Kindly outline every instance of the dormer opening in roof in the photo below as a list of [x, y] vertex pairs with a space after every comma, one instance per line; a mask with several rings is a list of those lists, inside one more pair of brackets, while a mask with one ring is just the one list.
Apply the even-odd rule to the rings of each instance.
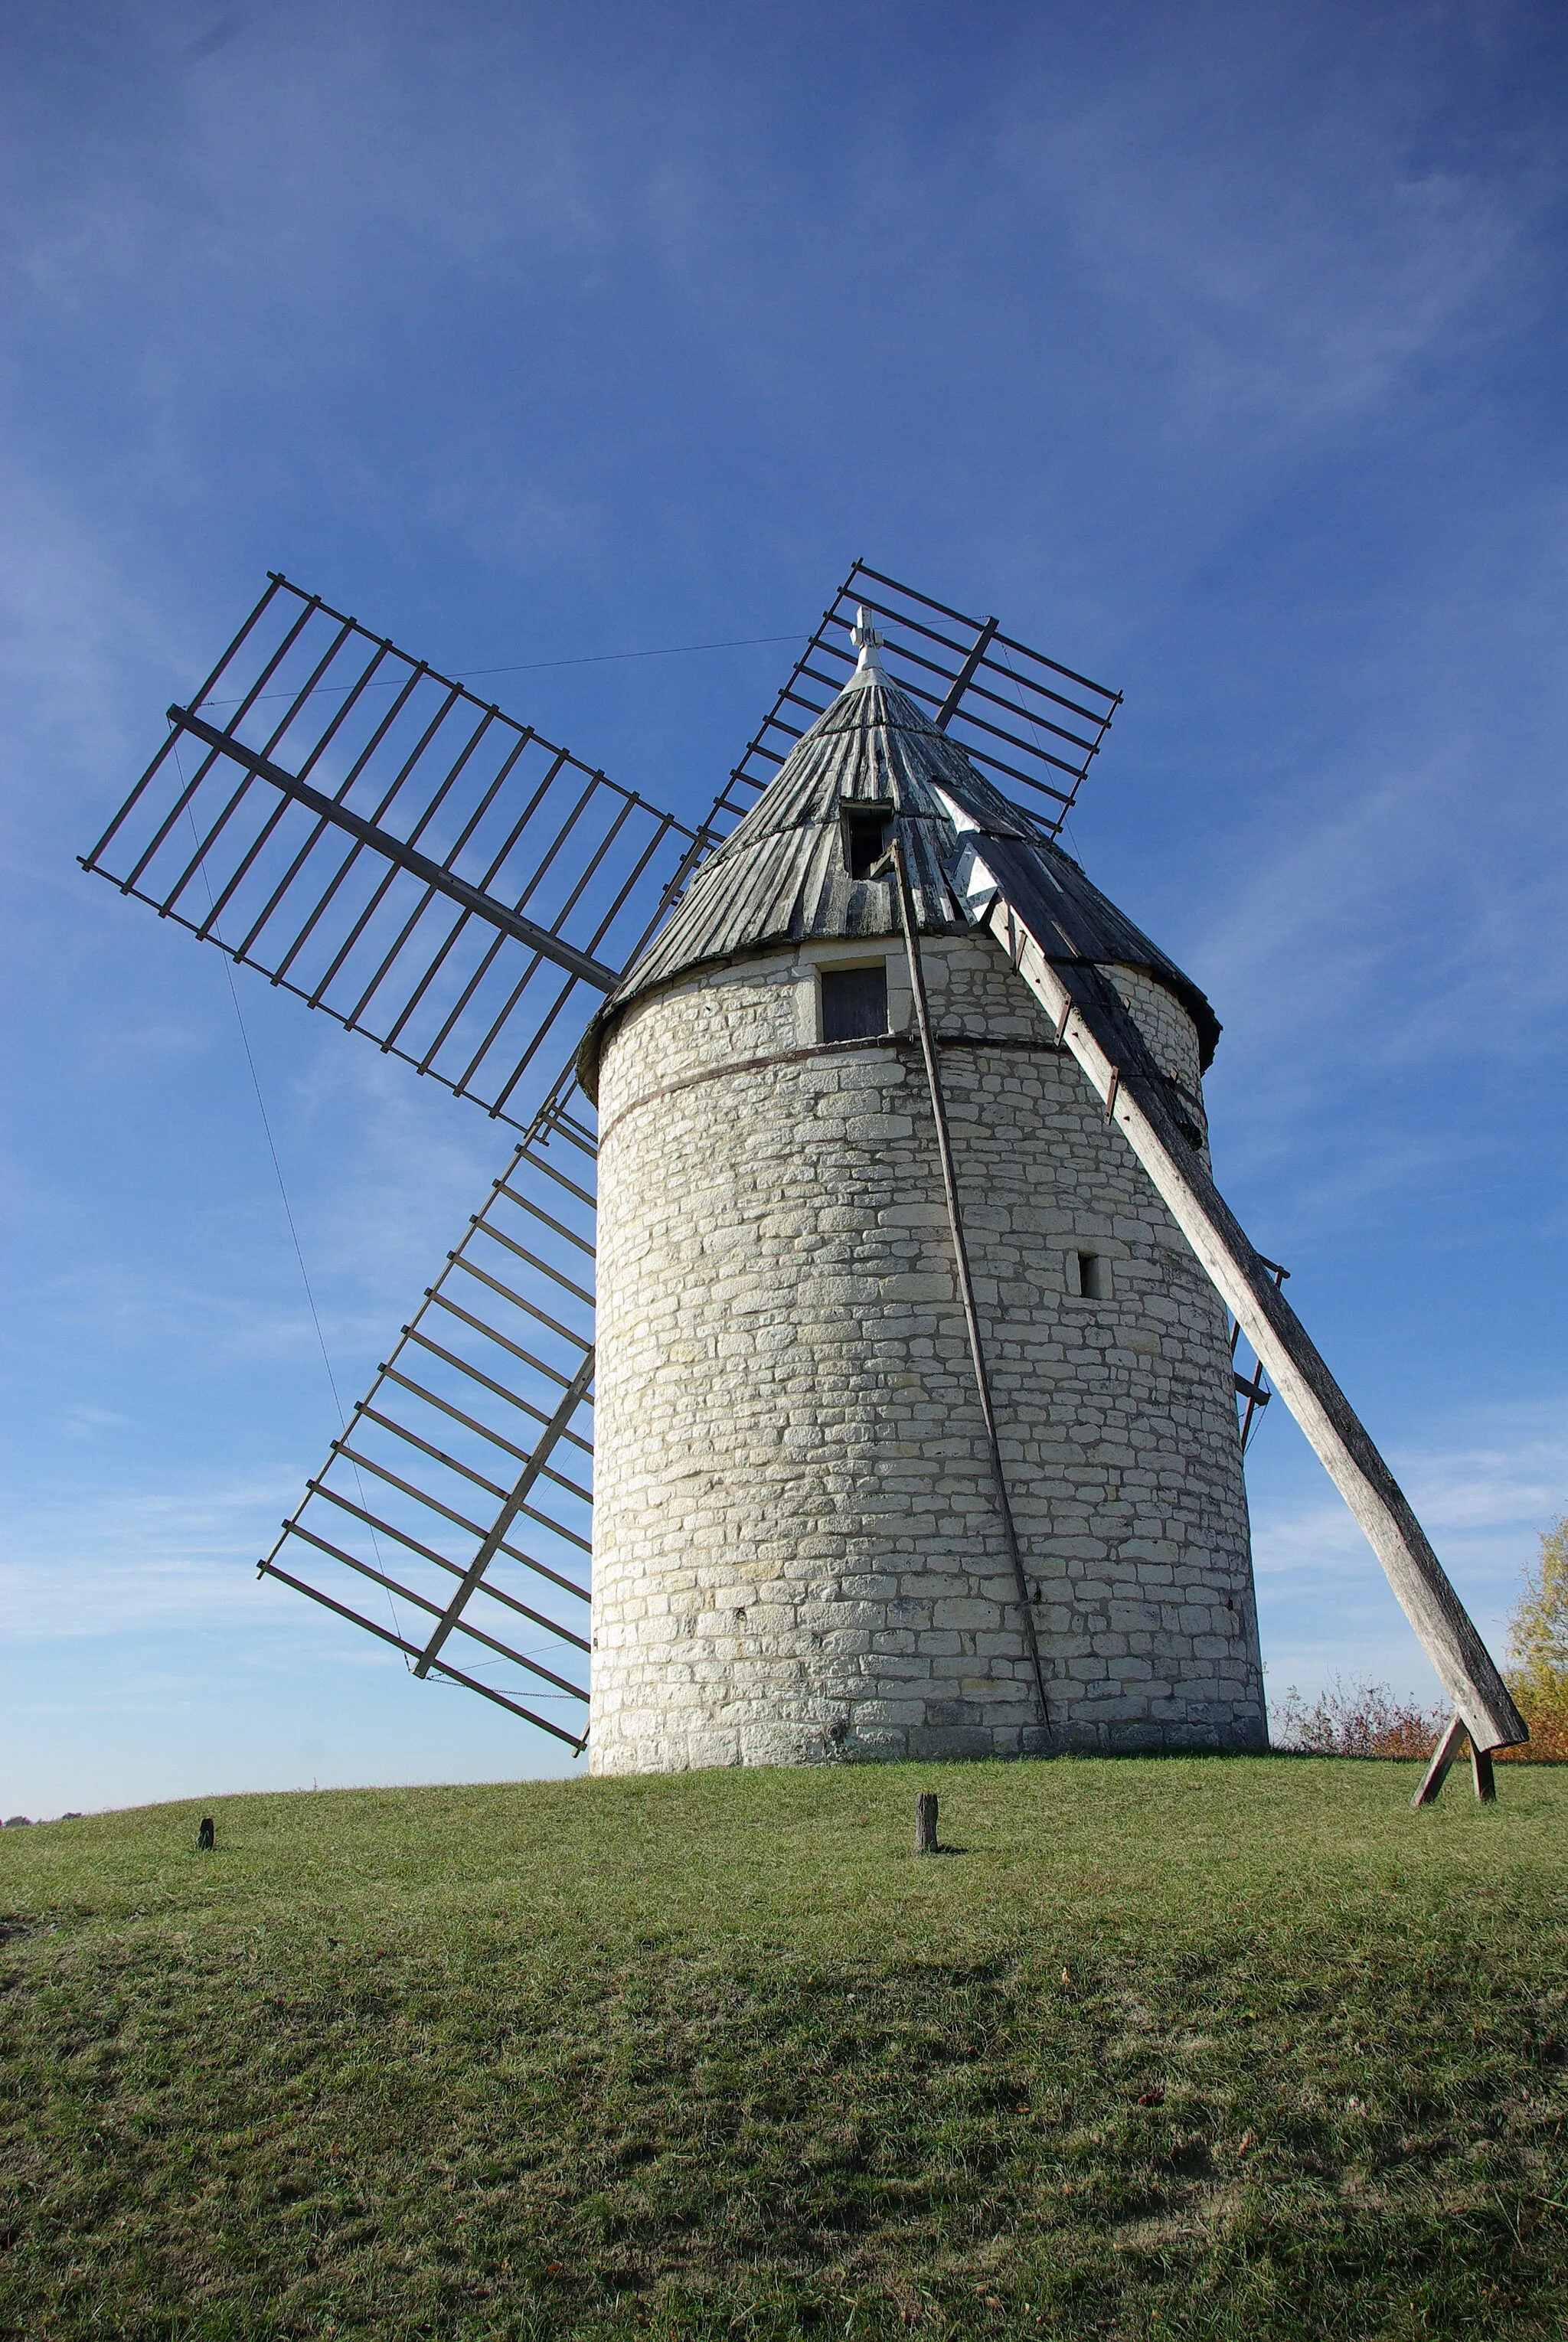
[[888, 850], [895, 808], [890, 800], [877, 802], [844, 801], [841, 807], [841, 829], [844, 864], [852, 883], [871, 881]]

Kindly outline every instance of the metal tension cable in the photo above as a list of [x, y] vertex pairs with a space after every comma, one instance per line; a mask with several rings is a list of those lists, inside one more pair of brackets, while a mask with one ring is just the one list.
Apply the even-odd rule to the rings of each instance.
[[1041, 1729], [1049, 1732], [1050, 1723], [1042, 1660], [1024, 1562], [1004, 1476], [981, 1336], [943, 1092], [932, 1030], [913, 900], [902, 844], [895, 825], [889, 849], [869, 876], [894, 876], [923, 1056], [934, 1114], [954, 1252], [996, 1498], [1023, 1620], [1025, 1646], [1033, 1671]]

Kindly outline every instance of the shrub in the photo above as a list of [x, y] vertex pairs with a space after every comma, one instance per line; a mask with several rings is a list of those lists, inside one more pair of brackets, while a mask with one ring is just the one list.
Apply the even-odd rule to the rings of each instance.
[[[1568, 1518], [1565, 1512], [1542, 1535], [1540, 1565], [1525, 1573], [1523, 1592], [1511, 1620], [1510, 1666], [1504, 1670], [1508, 1687], [1530, 1729], [1530, 1742], [1497, 1755], [1514, 1762], [1568, 1762]], [[1401, 1700], [1384, 1685], [1336, 1677], [1311, 1706], [1293, 1685], [1271, 1736], [1276, 1747], [1319, 1755], [1424, 1760], [1431, 1756], [1449, 1720], [1446, 1709]]]
[[1397, 1698], [1387, 1686], [1354, 1680], [1347, 1684], [1338, 1675], [1310, 1706], [1293, 1685], [1289, 1690], [1273, 1736], [1275, 1746], [1319, 1755], [1398, 1759], [1429, 1758], [1448, 1721], [1447, 1711]]
[[1554, 1708], [1545, 1706], [1513, 1682], [1509, 1686], [1531, 1732], [1529, 1742], [1493, 1752], [1499, 1761], [1568, 1763], [1568, 1706], [1560, 1704]]

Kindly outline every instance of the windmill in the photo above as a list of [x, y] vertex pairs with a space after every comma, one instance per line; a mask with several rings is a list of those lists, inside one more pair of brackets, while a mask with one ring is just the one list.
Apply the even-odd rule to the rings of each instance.
[[515, 1134], [512, 1153], [259, 1569], [568, 1746], [601, 1769], [1102, 1746], [1262, 1745], [1265, 1735], [1240, 1456], [1273, 1386], [1300, 1423], [1372, 1543], [1455, 1707], [1423, 1797], [1468, 1736], [1484, 1795], [1493, 1749], [1527, 1736], [1504, 1686], [1391, 1474], [1211, 1179], [1200, 1083], [1219, 1027], [1201, 991], [1094, 887], [1057, 839], [1120, 699], [1004, 634], [857, 562], [700, 826], [679, 821], [277, 574], [84, 865], [483, 1108]]

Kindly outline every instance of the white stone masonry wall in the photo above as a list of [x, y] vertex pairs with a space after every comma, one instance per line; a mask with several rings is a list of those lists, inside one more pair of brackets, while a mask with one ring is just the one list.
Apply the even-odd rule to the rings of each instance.
[[[1246, 1512], [1223, 1309], [1162, 1203], [993, 939], [981, 934], [926, 943], [927, 978], [938, 1030], [976, 1039], [942, 1048], [942, 1068], [1004, 1460], [1045, 1658], [1051, 1734], [1040, 1735], [1013, 1580], [1002, 1544], [953, 1265], [929, 1100], [918, 1054], [884, 1043], [815, 1047], [816, 963], [864, 963], [866, 947], [817, 946], [694, 976], [635, 1003], [605, 1049], [602, 1071], [591, 1767], [602, 1774], [743, 1762], [1024, 1754], [1042, 1747], [1256, 1746], [1265, 1733]], [[1118, 969], [1116, 980], [1163, 1066], [1198, 1095], [1197, 1040], [1184, 1010], [1145, 976]], [[1077, 1297], [1078, 1255], [1108, 1264], [1109, 1297]], [[891, 1019], [907, 1020], [908, 995], [898, 952], [889, 953]]]

